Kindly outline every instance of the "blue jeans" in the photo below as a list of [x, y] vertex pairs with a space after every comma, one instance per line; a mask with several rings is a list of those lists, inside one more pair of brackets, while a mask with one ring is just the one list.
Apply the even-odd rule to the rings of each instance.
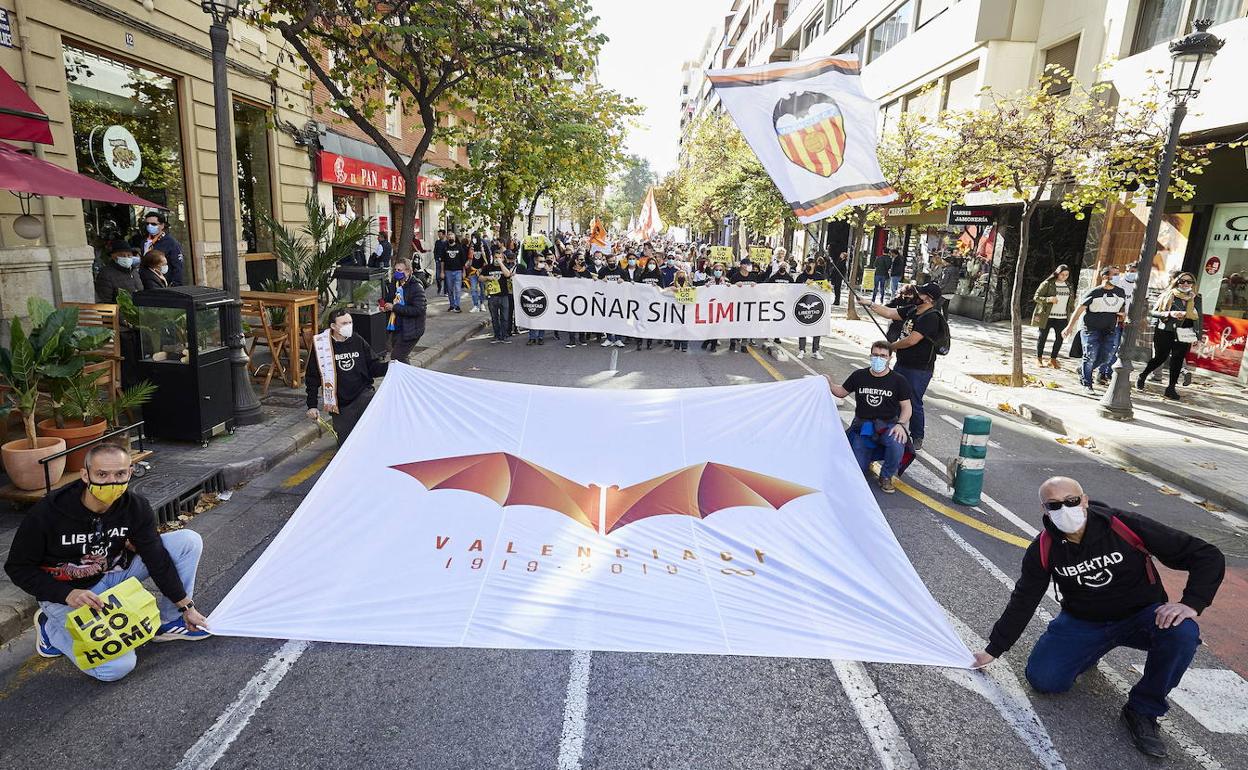
[[1080, 620], [1063, 611], [1051, 623], [1037, 642], [1027, 662], [1025, 674], [1032, 687], [1042, 693], [1059, 693], [1069, 690], [1078, 676], [1090, 668], [1109, 651], [1120, 646], [1147, 651], [1143, 676], [1128, 694], [1128, 707], [1145, 716], [1160, 717], [1168, 711], [1167, 695], [1179, 682], [1190, 664], [1200, 640], [1199, 626], [1189, 618], [1173, 628], [1161, 629], [1156, 626], [1154, 613], [1159, 604], [1154, 604], [1121, 621], [1097, 622]]
[[480, 308], [485, 302], [485, 297], [484, 284], [479, 274], [473, 274], [470, 278], [470, 295], [472, 302], [474, 308]]
[[511, 323], [510, 310], [506, 295], [498, 294], [489, 297], [487, 301], [495, 340], [503, 340], [510, 336], [510, 327]]
[[885, 432], [879, 439], [861, 435], [860, 430], [851, 430], [849, 434], [851, 448], [862, 472], [866, 473], [871, 462], [878, 459], [882, 462], [879, 477], [882, 479], [896, 477], [906, 446]]
[[1117, 358], [1123, 334], [1121, 326], [1114, 328], [1110, 342], [1110, 351], [1104, 363], [1099, 369], [1099, 375], [1107, 379], [1112, 376], [1112, 368]]
[[[184, 529], [160, 535], [161, 541], [171, 558], [188, 596], [193, 595], [197, 569], [202, 549], [202, 539], [197, 532]], [[39, 602], [46, 619], [47, 636], [53, 645], [74, 662], [72, 638], [65, 626], [67, 616], [73, 610], [68, 605], [54, 602]], [[101, 681], [109, 682], [121, 679], [133, 670], [137, 662], [135, 653], [132, 652], [90, 669], [83, 669], [84, 673]], [[141, 581], [149, 577], [148, 568], [137, 555], [126, 570], [107, 573], [88, 590], [98, 594], [119, 584], [131, 576]], [[162, 624], [182, 617], [175, 605], [157, 590], [156, 597]]]
[[445, 277], [446, 288], [449, 299], [449, 307], [452, 309], [460, 309], [460, 297], [462, 289], [463, 274], [463, 270], [446, 270]]
[[893, 370], [907, 381], [911, 390], [911, 397], [912, 415], [910, 419], [910, 437], [916, 441], [923, 439], [925, 435], [925, 416], [923, 398], [934, 373], [934, 370], [923, 370], [899, 366]]
[[891, 296], [896, 296], [898, 291], [901, 278], [900, 276], [890, 276]]
[[880, 300], [885, 299], [890, 280], [888, 275], [881, 276], [877, 275], [875, 279], [873, 292], [872, 295], [872, 301], [876, 300], [877, 294]]
[[1083, 350], [1081, 381], [1086, 388], [1093, 384], [1093, 372], [1105, 365], [1110, 359], [1114, 349], [1114, 341], [1117, 335], [1116, 328], [1108, 330], [1090, 330], [1085, 328], [1081, 331]]
[[538, 330], [530, 329], [528, 332], [528, 339], [531, 341], [535, 341], [544, 339], [545, 330]]

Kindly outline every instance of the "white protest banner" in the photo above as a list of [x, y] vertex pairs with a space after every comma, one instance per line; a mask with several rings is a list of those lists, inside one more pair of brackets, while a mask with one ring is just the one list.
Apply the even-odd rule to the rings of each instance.
[[[392, 645], [659, 652], [807, 657], [968, 667], [973, 659], [907, 560], [853, 458], [824, 378], [753, 385], [662, 390], [555, 388], [454, 376], [394, 363], [357, 427], [285, 527], [208, 619], [214, 634]], [[464, 419], [462, 404], [474, 404], [472, 419]]]
[[694, 303], [679, 302], [675, 294], [647, 284], [519, 275], [512, 280], [518, 326], [551, 331], [599, 332], [640, 338], [682, 340], [793, 337], [829, 335], [831, 330], [830, 302], [826, 293], [815, 287], [802, 284], [774, 284], [698, 286]]
[[876, 155], [877, 106], [861, 89], [859, 61], [846, 57], [827, 57], [805, 61], [784, 62], [727, 70], [709, 70], [706, 74], [737, 126], [800, 222], [807, 224], [825, 219], [843, 206], [886, 203], [896, 199], [897, 195], [882, 175]]

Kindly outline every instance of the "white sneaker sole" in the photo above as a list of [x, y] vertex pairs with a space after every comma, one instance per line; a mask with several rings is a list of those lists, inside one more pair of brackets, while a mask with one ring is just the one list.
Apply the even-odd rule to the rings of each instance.
[[34, 619], [35, 645], [35, 650], [37, 655], [44, 658], [57, 658], [62, 656], [61, 652], [51, 653], [45, 652], [41, 643], [43, 634], [39, 624], [39, 619], [44, 616], [42, 610], [38, 610]]

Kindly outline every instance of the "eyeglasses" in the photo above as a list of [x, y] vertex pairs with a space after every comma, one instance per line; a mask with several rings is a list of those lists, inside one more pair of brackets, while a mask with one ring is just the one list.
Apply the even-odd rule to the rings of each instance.
[[1195, 281], [1189, 280], [1179, 280], [1181, 281], [1177, 281], [1178, 285], [1193, 285]]
[[1050, 511], [1056, 511], [1065, 506], [1073, 507], [1081, 505], [1082, 501], [1082, 497], [1077, 495], [1058, 500], [1049, 500], [1043, 501], [1044, 507]]

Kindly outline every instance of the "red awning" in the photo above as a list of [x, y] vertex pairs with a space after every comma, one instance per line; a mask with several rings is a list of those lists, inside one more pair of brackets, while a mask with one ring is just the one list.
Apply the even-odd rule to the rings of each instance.
[[53, 143], [48, 117], [28, 95], [23, 88], [10, 77], [7, 72], [0, 68], [0, 139], [22, 140], [46, 144]]
[[92, 200], [142, 206], [159, 209], [163, 207], [88, 177], [23, 153], [18, 148], [0, 141], [0, 190], [9, 190], [13, 192]]

